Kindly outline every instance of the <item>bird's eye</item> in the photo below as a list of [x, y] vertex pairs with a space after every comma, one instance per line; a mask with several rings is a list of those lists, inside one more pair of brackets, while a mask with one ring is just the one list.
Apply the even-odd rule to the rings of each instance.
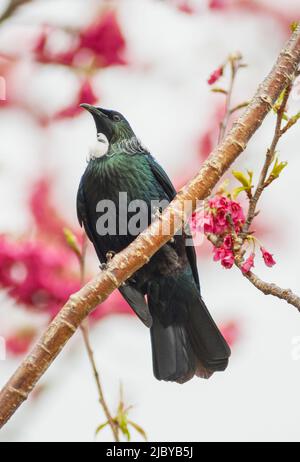
[[119, 115], [115, 114], [113, 117], [113, 120], [117, 122], [119, 122], [121, 119]]

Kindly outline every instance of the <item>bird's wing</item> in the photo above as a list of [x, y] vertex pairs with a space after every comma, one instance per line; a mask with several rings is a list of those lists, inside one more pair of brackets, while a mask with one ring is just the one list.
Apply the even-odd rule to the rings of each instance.
[[84, 177], [82, 177], [79, 187], [77, 195], [77, 215], [80, 226], [84, 226], [85, 231], [88, 237], [93, 244], [100, 262], [103, 263], [106, 261], [106, 257], [101, 251], [98, 244], [95, 241], [93, 233], [92, 228], [89, 221], [87, 205], [85, 197], [83, 184], [84, 180]]
[[140, 319], [148, 328], [152, 327], [153, 322], [148, 305], [142, 292], [129, 280], [123, 285], [118, 289], [122, 295], [127, 302]]
[[[147, 154], [147, 158], [153, 174], [156, 179], [163, 189], [167, 195], [170, 202], [176, 195], [176, 191], [170, 179], [166, 173], [163, 169], [150, 154]], [[188, 245], [190, 246], [186, 246], [186, 252], [192, 271], [195, 282], [200, 292], [200, 285], [198, 272], [197, 265], [197, 259], [195, 249], [193, 245]], [[186, 226], [186, 231], [189, 235], [189, 239], [192, 239], [189, 228], [190, 227]]]
[[[137, 315], [146, 326], [150, 328], [152, 325], [152, 317], [145, 299], [144, 295], [129, 280], [122, 287], [118, 288], [122, 295]], [[89, 218], [87, 212], [87, 207], [83, 184], [84, 180], [82, 177], [77, 194], [77, 215], [80, 226], [84, 226], [84, 228], [88, 237], [93, 244], [100, 262], [105, 264], [106, 258], [99, 245], [99, 240], [96, 242], [94, 238], [94, 234], [89, 222]]]

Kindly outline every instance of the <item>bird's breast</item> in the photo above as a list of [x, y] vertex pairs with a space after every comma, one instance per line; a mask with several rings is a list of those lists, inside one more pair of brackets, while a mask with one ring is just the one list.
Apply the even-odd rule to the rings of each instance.
[[147, 161], [142, 155], [137, 155], [131, 156], [127, 155], [117, 156], [105, 157], [91, 161], [86, 171], [84, 181], [87, 200], [111, 200], [117, 204], [119, 201], [120, 193], [126, 194], [129, 201], [137, 200], [142, 200], [147, 202], [152, 199], [157, 199], [160, 195], [152, 173]]

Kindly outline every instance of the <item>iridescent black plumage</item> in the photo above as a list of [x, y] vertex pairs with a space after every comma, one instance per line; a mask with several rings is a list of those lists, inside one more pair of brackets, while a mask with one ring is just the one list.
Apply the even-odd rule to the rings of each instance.
[[[120, 290], [122, 294], [142, 321], [150, 328], [152, 345], [154, 374], [160, 380], [175, 381], [182, 383], [197, 375], [208, 378], [215, 371], [223, 370], [227, 367], [230, 350], [211, 317], [201, 297], [194, 247], [185, 245], [185, 237], [177, 234], [174, 239], [159, 250], [144, 267], [139, 270]], [[125, 248], [136, 237], [129, 234], [121, 235], [122, 223], [117, 219], [115, 235], [98, 235], [96, 223], [101, 213], [96, 212], [99, 200], [110, 200], [116, 205], [117, 217], [119, 219], [119, 192], [127, 192], [127, 203], [139, 199], [149, 205], [146, 218], [146, 226], [151, 222], [152, 217], [150, 203], [154, 200], [171, 201], [176, 193], [170, 179], [146, 149], [139, 143], [126, 119], [119, 113], [83, 105], [94, 117], [98, 133], [104, 133], [109, 143], [109, 150], [105, 156], [90, 161], [80, 183], [77, 201], [79, 223], [84, 226], [88, 236], [94, 246], [100, 261], [105, 264], [107, 253], [112, 251], [116, 253]], [[134, 215], [129, 212], [127, 220]]]

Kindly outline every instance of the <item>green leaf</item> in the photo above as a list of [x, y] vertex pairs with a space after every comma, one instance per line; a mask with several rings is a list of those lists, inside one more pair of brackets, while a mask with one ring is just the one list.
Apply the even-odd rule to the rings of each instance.
[[130, 420], [128, 420], [128, 424], [132, 426], [144, 439], [146, 442], [147, 440], [147, 436], [145, 431], [144, 430], [144, 429], [134, 422]]
[[79, 244], [76, 237], [73, 232], [69, 229], [68, 228], [64, 228], [63, 231], [65, 239], [67, 244], [73, 251], [77, 256], [81, 258], [82, 254]]
[[[277, 114], [282, 105], [286, 93], [286, 89], [284, 89], [275, 103], [272, 108], [275, 113]], [[286, 112], [285, 111], [284, 114], [282, 116], [283, 120], [289, 121], [289, 118]]]
[[286, 92], [286, 89], [284, 89], [281, 93], [277, 100], [275, 104], [275, 106], [281, 106], [282, 103]]
[[283, 120], [288, 121], [289, 121], [289, 118], [286, 112], [285, 111], [282, 117]]
[[220, 93], [227, 95], [228, 93], [225, 89], [221, 88], [215, 87], [211, 89], [211, 92]]
[[249, 184], [249, 180], [242, 172], [236, 171], [232, 171], [233, 176], [241, 183], [244, 187], [249, 188], [249, 186], [252, 184]]
[[97, 435], [110, 423], [108, 421], [98, 426], [95, 432], [96, 436]]
[[131, 437], [130, 434], [128, 427], [128, 422], [127, 415], [124, 413], [119, 413], [117, 417], [117, 421], [120, 429], [123, 434], [127, 439], [129, 442]]
[[271, 176], [277, 179], [283, 170], [288, 164], [289, 163], [285, 161], [283, 162], [279, 162], [279, 159], [277, 158], [276, 157], [273, 168], [270, 175]]
[[300, 112], [290, 118], [291, 124], [293, 124], [297, 123], [300, 118]]
[[249, 182], [252, 187], [253, 175], [254, 174], [252, 170], [247, 170], [247, 171], [249, 178]]
[[249, 188], [247, 187], [241, 186], [243, 187], [238, 187], [233, 190], [232, 195], [233, 199], [236, 199], [241, 192], [245, 191], [249, 191]]

